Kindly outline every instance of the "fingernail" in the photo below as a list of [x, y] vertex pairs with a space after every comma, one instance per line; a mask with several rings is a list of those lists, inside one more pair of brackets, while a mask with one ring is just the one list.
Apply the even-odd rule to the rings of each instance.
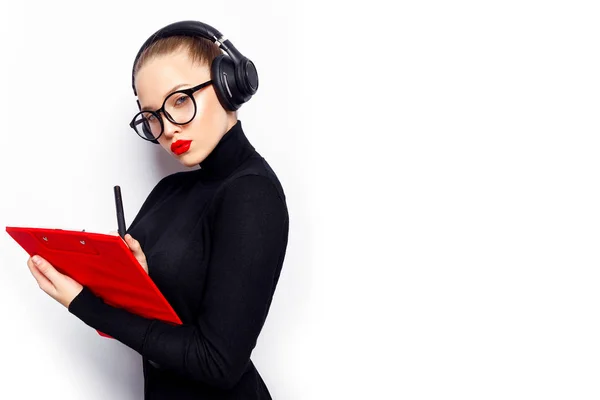
[[32, 259], [35, 265], [38, 265], [41, 261], [40, 257], [36, 255], [36, 257], [35, 255]]

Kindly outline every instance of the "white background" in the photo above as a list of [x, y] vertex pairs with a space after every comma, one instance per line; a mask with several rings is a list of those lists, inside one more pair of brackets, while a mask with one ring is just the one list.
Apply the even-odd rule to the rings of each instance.
[[[594, 1], [403, 2], [301, 1], [157, 2], [32, 2], [12, 0], [0, 2], [1, 226], [38, 226], [105, 233], [116, 228], [112, 187], [121, 185], [128, 225], [153, 185], [166, 174], [184, 169], [157, 146], [142, 143], [126, 126], [137, 107], [129, 84], [133, 56], [150, 33], [174, 20], [197, 19], [216, 27], [258, 66], [260, 90], [238, 113], [249, 139], [277, 172], [286, 190], [291, 217], [290, 242], [282, 276], [253, 358], [275, 399], [596, 399], [600, 397], [599, 249], [600, 231], [600, 78], [600, 10]], [[139, 354], [116, 341], [103, 338], [39, 289], [26, 266], [27, 254], [5, 233], [0, 240], [0, 382], [0, 398], [95, 399], [141, 399], [143, 381]]]

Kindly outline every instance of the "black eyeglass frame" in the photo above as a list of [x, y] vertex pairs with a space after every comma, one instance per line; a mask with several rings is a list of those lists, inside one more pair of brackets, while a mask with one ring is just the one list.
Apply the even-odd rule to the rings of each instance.
[[[173, 123], [179, 125], [184, 125], [189, 123], [194, 119], [197, 112], [197, 106], [194, 95], [195, 92], [208, 86], [213, 83], [212, 79], [191, 88], [183, 89], [175, 91], [166, 96], [160, 109], [154, 111], [146, 110], [136, 113], [129, 125], [136, 133], [141, 138], [148, 141], [156, 141], [164, 132], [164, 123], [159, 113], [163, 113], [168, 120]], [[166, 101], [172, 96], [179, 93], [185, 94], [192, 99], [194, 107], [194, 112], [191, 118], [186, 122], [182, 123], [174, 121], [173, 119], [165, 109]], [[156, 138], [148, 138], [140, 135], [135, 127], [136, 118], [140, 115], [145, 113], [152, 113], [158, 120], [161, 127], [161, 132]], [[136, 124], [142, 123], [142, 120]]]

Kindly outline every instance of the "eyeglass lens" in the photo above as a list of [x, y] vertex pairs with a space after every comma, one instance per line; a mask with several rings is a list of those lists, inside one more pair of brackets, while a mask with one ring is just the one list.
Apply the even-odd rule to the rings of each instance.
[[[189, 123], [193, 118], [196, 111], [195, 102], [187, 94], [179, 92], [175, 92], [168, 97], [164, 103], [164, 111], [167, 117], [172, 123], [181, 124]], [[141, 137], [149, 140], [156, 139], [162, 134], [163, 128], [163, 124], [158, 113], [147, 111], [142, 111], [135, 116], [134, 123], [134, 128]]]

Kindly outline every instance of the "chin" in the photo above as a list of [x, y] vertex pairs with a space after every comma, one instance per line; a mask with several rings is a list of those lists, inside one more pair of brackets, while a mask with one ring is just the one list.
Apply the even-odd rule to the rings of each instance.
[[189, 152], [185, 153], [180, 156], [175, 156], [181, 164], [187, 167], [193, 167], [197, 166], [206, 158], [200, 155]]
[[183, 165], [190, 168], [196, 166], [201, 162], [199, 161], [195, 161], [195, 159], [187, 157], [183, 157], [179, 159], [179, 162]]

